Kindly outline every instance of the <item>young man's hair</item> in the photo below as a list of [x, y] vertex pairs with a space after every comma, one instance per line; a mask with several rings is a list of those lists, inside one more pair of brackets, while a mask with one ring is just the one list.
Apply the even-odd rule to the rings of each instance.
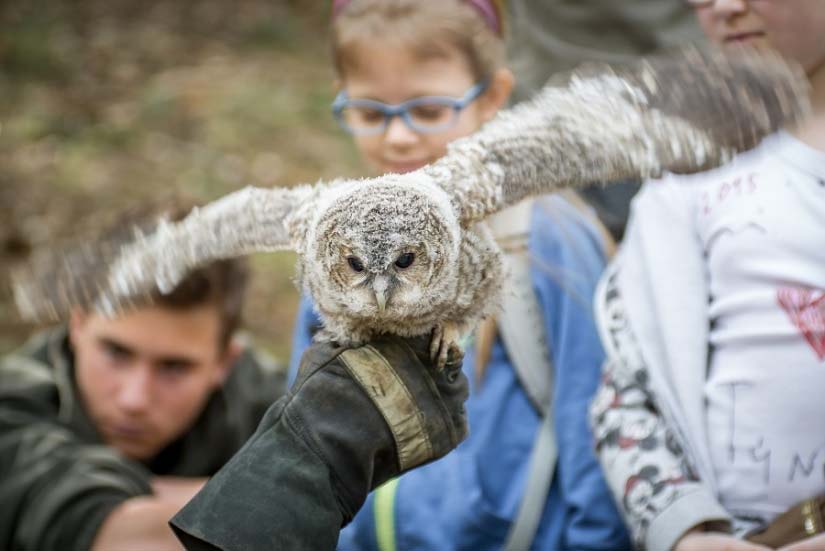
[[182, 310], [208, 305], [216, 307], [220, 316], [219, 346], [224, 350], [235, 332], [241, 326], [243, 305], [248, 281], [248, 266], [243, 258], [233, 258], [215, 261], [203, 267], [193, 270], [168, 294], [156, 293], [155, 303], [166, 308]]
[[506, 57], [502, 18], [504, 10], [500, 8], [501, 1], [490, 0], [489, 4], [497, 13], [500, 32], [496, 32], [490, 24], [470, 2], [459, 0], [351, 0], [335, 13], [332, 23], [332, 51], [335, 68], [339, 77], [344, 78], [348, 69], [358, 67], [360, 50], [375, 40], [381, 40], [382, 44], [393, 43], [410, 51], [422, 59], [444, 57], [453, 48], [464, 55], [477, 81], [488, 77], [504, 65]]

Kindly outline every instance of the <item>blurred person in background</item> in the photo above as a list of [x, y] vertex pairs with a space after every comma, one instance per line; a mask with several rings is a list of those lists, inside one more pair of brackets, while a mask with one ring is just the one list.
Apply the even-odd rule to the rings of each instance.
[[193, 271], [168, 295], [157, 294], [155, 303], [112, 318], [76, 309], [66, 323], [34, 336], [25, 346], [0, 361], [0, 518], [0, 548], [27, 550], [66, 549], [145, 549], [179, 547], [167, 521], [250, 437], [267, 408], [285, 392], [285, 371], [243, 343], [238, 334], [248, 277], [247, 266], [242, 259], [222, 260]]
[[707, 38], [724, 47], [774, 50], [803, 67], [811, 84], [813, 112], [800, 126], [768, 136], [760, 146], [716, 170], [691, 176], [672, 176], [646, 184], [635, 200], [623, 246], [604, 276], [595, 306], [607, 355], [604, 380], [591, 409], [598, 452], [609, 483], [640, 548], [689, 550], [710, 549], [750, 550], [776, 548], [800, 551], [825, 548], [822, 519], [825, 508], [825, 442], [818, 422], [825, 414], [825, 239], [825, 2], [820, 0], [690, 0]]

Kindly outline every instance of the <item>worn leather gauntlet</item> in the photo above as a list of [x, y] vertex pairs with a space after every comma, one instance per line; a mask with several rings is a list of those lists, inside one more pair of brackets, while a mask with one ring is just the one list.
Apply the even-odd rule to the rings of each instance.
[[171, 521], [173, 529], [188, 549], [334, 549], [340, 528], [351, 520], [373, 488], [409, 469], [444, 456], [468, 434], [464, 406], [468, 391], [467, 382], [460, 368], [461, 358], [453, 357], [443, 370], [437, 370], [429, 361], [429, 338], [405, 339], [387, 336], [362, 347], [345, 349], [326, 343], [313, 345], [305, 352], [299, 374], [291, 393], [271, 406], [254, 435], [230, 462]]

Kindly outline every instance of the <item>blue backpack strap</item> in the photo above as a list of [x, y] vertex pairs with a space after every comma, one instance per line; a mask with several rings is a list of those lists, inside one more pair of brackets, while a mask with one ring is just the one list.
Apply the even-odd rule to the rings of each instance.
[[534, 291], [530, 274], [530, 262], [525, 244], [523, 251], [505, 252], [507, 258], [506, 263], [510, 271], [503, 294], [501, 311], [497, 317], [498, 331], [507, 350], [507, 355], [531, 403], [543, 418], [548, 415], [552, 398], [553, 382], [552, 362], [539, 303]]
[[510, 270], [503, 294], [501, 311], [497, 317], [497, 326], [512, 366], [525, 392], [542, 419], [534, 441], [524, 493], [516, 517], [509, 530], [504, 549], [508, 551], [523, 551], [529, 549], [533, 542], [545, 507], [557, 459], [557, 445], [552, 411], [553, 371], [549, 345], [540, 306], [534, 290], [530, 273], [530, 260], [527, 247], [532, 201], [526, 201], [507, 211], [491, 222], [492, 228], [504, 250], [507, 265]]

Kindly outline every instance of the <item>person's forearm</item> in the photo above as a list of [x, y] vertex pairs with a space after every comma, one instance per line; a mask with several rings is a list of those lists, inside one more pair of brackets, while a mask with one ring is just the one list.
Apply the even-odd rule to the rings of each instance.
[[174, 500], [166, 500], [153, 496], [145, 496], [128, 499], [112, 511], [102, 524], [93, 543], [93, 549], [104, 551], [123, 549], [154, 549], [159, 550], [182, 549], [181, 545], [168, 525], [169, 520], [183, 505]]
[[[727, 527], [729, 518], [708, 487], [691, 472], [686, 469], [683, 446], [665, 445], [667, 441], [675, 442], [677, 436], [670, 432], [661, 414], [655, 407], [644, 383], [626, 384], [630, 377], [620, 376], [617, 384], [615, 370], [624, 368], [615, 362], [607, 362], [604, 377], [591, 409], [597, 455], [605, 472], [605, 478], [621, 508], [636, 545], [650, 549], [670, 549], [687, 530], [699, 523], [717, 521]], [[672, 498], [657, 500], [642, 498], [643, 506], [634, 505], [634, 489], [637, 485], [641, 488], [657, 486], [657, 492], [672, 492]], [[622, 432], [625, 427], [637, 427], [637, 432]], [[635, 381], [644, 381], [644, 377], [636, 376]], [[643, 434], [637, 433], [644, 428]]]
[[159, 476], [153, 478], [151, 482], [152, 490], [155, 497], [160, 500], [165, 502], [176, 503], [181, 508], [199, 491], [207, 481], [207, 477], [187, 477]]

